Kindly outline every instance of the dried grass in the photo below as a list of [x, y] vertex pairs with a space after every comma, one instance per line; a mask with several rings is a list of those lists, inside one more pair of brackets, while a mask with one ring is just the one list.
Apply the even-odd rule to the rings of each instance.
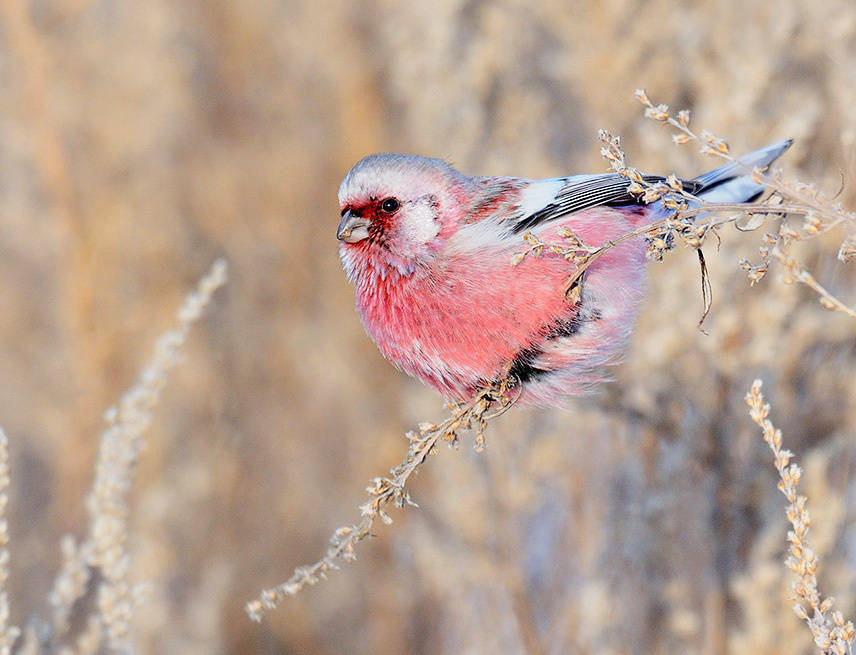
[[[92, 488], [86, 500], [89, 522], [86, 537], [78, 544], [71, 535], [65, 535], [61, 542], [63, 563], [48, 598], [52, 613], [52, 622], [42, 622], [38, 636], [28, 630], [20, 650], [40, 649], [58, 652], [95, 653], [105, 649], [114, 652], [133, 652], [130, 631], [135, 612], [145, 593], [145, 584], [131, 581], [132, 562], [128, 550], [129, 495], [136, 476], [140, 455], [145, 445], [144, 434], [153, 420], [153, 413], [167, 380], [168, 371], [179, 362], [180, 352], [194, 323], [198, 321], [215, 291], [226, 282], [226, 262], [219, 259], [200, 281], [196, 290], [188, 295], [178, 312], [176, 327], [159, 337], [152, 358], [143, 370], [136, 384], [124, 394], [117, 406], [108, 409], [104, 417], [108, 427], [101, 435]], [[20, 634], [19, 628], [8, 626], [9, 610], [7, 595], [2, 586], [8, 576], [8, 530], [3, 514], [8, 500], [7, 491], [9, 484], [7, 438], [0, 429], [0, 651], [9, 653]], [[94, 606], [85, 610], [83, 621], [86, 626], [77, 633], [69, 623], [70, 615], [88, 593], [95, 593]]]

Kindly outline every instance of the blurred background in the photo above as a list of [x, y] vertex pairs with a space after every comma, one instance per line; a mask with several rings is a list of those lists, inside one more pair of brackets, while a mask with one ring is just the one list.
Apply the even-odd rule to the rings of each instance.
[[[357, 562], [286, 602], [257, 626], [244, 615], [244, 603], [321, 554], [334, 527], [355, 521], [367, 481], [402, 460], [407, 428], [446, 415], [439, 397], [386, 364], [361, 327], [336, 253], [337, 183], [354, 162], [369, 152], [397, 151], [444, 157], [466, 173], [542, 177], [607, 170], [599, 154], [598, 127], [621, 135], [630, 162], [646, 172], [694, 175], [717, 164], [675, 145], [661, 125], [644, 119], [632, 90], [645, 86], [654, 101], [692, 109], [694, 124], [728, 137], [736, 154], [788, 136], [797, 141], [781, 163], [789, 175], [815, 184], [852, 209], [856, 200], [856, 7], [852, 0], [686, 3], [661, 0], [523, 1], [440, 0], [430, 3], [240, 0], [0, 0], [0, 422], [10, 437], [12, 478], [10, 504], [12, 621], [46, 614], [46, 597], [60, 561], [59, 535], [81, 535], [102, 413], [134, 380], [185, 294], [218, 255], [230, 263], [230, 281], [209, 307], [159, 405], [135, 484], [130, 534], [134, 580], [152, 582], [151, 593], [134, 618], [134, 641], [143, 653], [809, 653], [811, 634], [792, 613], [783, 559], [786, 522], [769, 453], [742, 400], [754, 377], [763, 377], [774, 420], [803, 466], [823, 590], [851, 617], [856, 609], [856, 367], [856, 328], [851, 318], [823, 311], [812, 292], [779, 283], [774, 274], [752, 289], [737, 260], [756, 257], [761, 234], [724, 229], [721, 248], [707, 247], [714, 304], [703, 335], [696, 327], [702, 308], [696, 254], [680, 248], [650, 270], [648, 297], [631, 348], [613, 383], [562, 411], [514, 410], [491, 424], [486, 453], [440, 451], [413, 480], [414, 507], [361, 546]], [[854, 269], [835, 261], [840, 235], [804, 247], [802, 258], [830, 290], [853, 303]]]

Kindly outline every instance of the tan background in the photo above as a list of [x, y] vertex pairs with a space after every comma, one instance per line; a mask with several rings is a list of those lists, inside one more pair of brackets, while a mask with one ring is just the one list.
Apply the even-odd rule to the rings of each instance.
[[[643, 119], [631, 92], [644, 85], [655, 100], [693, 109], [695, 123], [727, 136], [737, 153], [790, 135], [798, 141], [783, 163], [788, 172], [834, 194], [845, 177], [841, 201], [852, 208], [856, 199], [856, 6], [850, 1], [671, 3], [664, 0], [568, 2], [272, 2], [268, 0], [2, 0], [0, 31], [0, 421], [11, 439], [13, 483], [10, 502], [13, 620], [20, 625], [40, 613], [59, 560], [58, 535], [82, 531], [101, 414], [132, 381], [184, 294], [218, 255], [230, 261], [231, 279], [192, 335], [184, 362], [168, 384], [142, 460], [132, 503], [133, 578], [153, 582], [152, 594], [134, 619], [140, 653], [518, 653], [532, 633], [545, 653], [810, 653], [810, 635], [789, 609], [783, 559], [785, 523], [768, 454], [742, 403], [752, 378], [761, 376], [786, 440], [804, 466], [824, 589], [854, 613], [856, 392], [854, 322], [822, 310], [810, 292], [769, 279], [752, 289], [735, 262], [755, 252], [761, 235], [725, 230], [721, 251], [708, 248], [715, 304], [704, 336], [695, 327], [701, 307], [695, 255], [683, 249], [651, 268], [648, 301], [616, 383], [565, 411], [512, 411], [492, 425], [486, 454], [440, 452], [414, 481], [419, 504], [361, 548], [359, 561], [287, 603], [261, 626], [247, 622], [243, 602], [321, 553], [333, 528], [355, 519], [366, 481], [400, 461], [406, 428], [444, 415], [438, 396], [391, 369], [362, 331], [336, 254], [337, 182], [360, 156], [385, 149], [445, 157], [466, 172], [536, 177], [605, 170], [595, 135], [600, 126], [622, 135], [632, 163], [647, 171], [694, 174], [713, 164], [673, 145], [662, 127]], [[829, 288], [853, 303], [854, 269], [835, 262], [836, 239], [805, 249], [805, 260]]]

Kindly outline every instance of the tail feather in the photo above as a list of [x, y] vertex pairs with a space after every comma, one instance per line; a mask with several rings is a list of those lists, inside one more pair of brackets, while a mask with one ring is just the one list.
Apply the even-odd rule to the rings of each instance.
[[756, 168], [765, 169], [788, 149], [793, 143], [792, 139], [783, 141], [772, 144], [748, 154], [735, 161], [701, 175], [692, 181], [698, 185], [695, 191], [696, 195], [708, 202], [720, 203], [737, 202], [748, 202], [757, 198], [764, 190], [764, 185], [758, 183], [753, 180], [751, 171]]

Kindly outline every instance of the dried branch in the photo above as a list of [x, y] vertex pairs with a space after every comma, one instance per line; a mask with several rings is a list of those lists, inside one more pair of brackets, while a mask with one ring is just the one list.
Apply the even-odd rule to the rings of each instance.
[[849, 653], [856, 631], [851, 621], [845, 621], [841, 612], [832, 610], [834, 598], [823, 598], [817, 587], [816, 573], [819, 562], [807, 539], [811, 519], [806, 508], [807, 497], [797, 494], [797, 486], [803, 472], [796, 463], [789, 463], [794, 453], [782, 448], [782, 433], [769, 421], [770, 405], [764, 402], [764, 397], [761, 391], [762, 382], [756, 379], [746, 397], [752, 420], [761, 427], [765, 441], [773, 452], [775, 465], [780, 478], [778, 488], [788, 500], [786, 513], [792, 528], [788, 533], [789, 553], [785, 563], [795, 575], [791, 588], [797, 601], [793, 608], [796, 614], [805, 621], [812, 633], [815, 643], [823, 654], [845, 655]]
[[[408, 432], [409, 447], [403, 462], [391, 470], [391, 477], [374, 477], [367, 488], [368, 501], [360, 506], [361, 520], [353, 525], [337, 528], [330, 539], [331, 545], [324, 556], [313, 564], [298, 567], [287, 581], [275, 587], [261, 591], [258, 598], [247, 603], [245, 608], [252, 621], [261, 621], [266, 611], [274, 609], [287, 597], [296, 595], [307, 585], [312, 585], [325, 578], [328, 572], [339, 568], [336, 560], [353, 561], [356, 557], [356, 545], [370, 535], [376, 518], [387, 525], [393, 522], [387, 510], [389, 504], [397, 507], [416, 506], [405, 486], [409, 478], [436, 448], [439, 441], [446, 441], [452, 448], [458, 445], [458, 431], [462, 429], [475, 431], [475, 449], [480, 452], [485, 446], [485, 431], [489, 420], [501, 414], [514, 403], [516, 387], [513, 381], [506, 379], [482, 390], [468, 403], [450, 406], [450, 416], [440, 424], [420, 423], [417, 432]], [[493, 407], [499, 407], [493, 414], [488, 413]]]
[[[761, 263], [757, 265], [745, 260], [740, 263], [754, 285], [766, 274], [772, 257], [778, 260], [785, 268], [783, 279], [786, 283], [797, 282], [804, 284], [817, 293], [824, 308], [842, 312], [856, 319], [856, 311], [827, 290], [788, 250], [794, 242], [825, 234], [839, 227], [846, 228], [846, 234], [840, 246], [838, 257], [844, 263], [856, 260], [856, 212], [845, 210], [842, 205], [827, 197], [812, 185], [784, 179], [780, 171], [770, 171], [744, 166], [757, 182], [766, 186], [774, 193], [761, 204], [746, 204], [740, 207], [711, 204], [690, 196], [678, 185], [657, 185], [655, 190], [664, 197], [664, 205], [676, 213], [667, 220], [679, 222], [709, 212], [738, 211], [739, 215], [730, 217], [729, 223], [743, 217], [750, 217], [749, 225], [737, 228], [747, 231], [757, 229], [764, 222], [755, 218], [767, 215], [777, 215], [782, 219], [777, 233], [765, 235], [764, 241], [760, 247]], [[676, 144], [696, 143], [701, 146], [701, 153], [740, 164], [731, 154], [726, 140], [704, 129], [699, 135], [689, 128], [690, 112], [684, 109], [673, 116], [666, 105], [654, 105], [644, 90], [637, 90], [635, 96], [646, 107], [645, 116], [676, 128], [679, 132], [672, 137]], [[618, 139], [602, 132], [601, 138], [608, 143], [602, 152], [616, 170], [627, 178], [636, 170], [627, 168]], [[792, 227], [786, 220], [788, 213], [803, 216], [803, 222], [799, 230]], [[651, 187], [639, 174], [638, 187], [648, 193], [652, 193]], [[692, 208], [688, 201], [700, 206]]]

